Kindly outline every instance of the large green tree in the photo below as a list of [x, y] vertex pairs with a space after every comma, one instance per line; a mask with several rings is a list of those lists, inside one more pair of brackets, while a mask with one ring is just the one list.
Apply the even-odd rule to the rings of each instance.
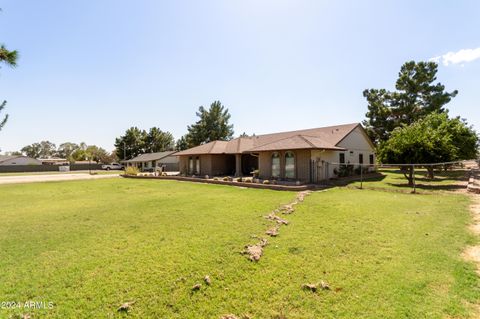
[[[17, 65], [16, 63], [18, 56], [18, 52], [15, 50], [11, 51], [7, 49], [4, 45], [0, 45], [0, 62], [1, 62], [11, 67], [15, 67]], [[8, 114], [7, 114], [2, 117], [0, 117], [0, 130], [3, 128], [6, 123], [8, 119]], [[6, 101], [2, 101], [1, 103], [0, 101], [0, 113], [3, 111], [7, 102]]]
[[41, 142], [28, 145], [22, 148], [21, 151], [23, 153], [30, 157], [35, 158], [47, 158], [53, 156], [55, 156], [57, 152], [55, 144], [49, 141], [41, 141]]
[[80, 161], [89, 160], [102, 163], [111, 163], [111, 155], [104, 149], [95, 145], [86, 145], [76, 149], [71, 155], [70, 161]]
[[147, 132], [136, 127], [132, 127], [127, 129], [124, 135], [116, 138], [115, 142], [116, 154], [120, 160], [127, 160], [137, 156], [145, 152], [145, 143]]
[[173, 135], [169, 132], [165, 132], [160, 129], [156, 127], [152, 127], [148, 132], [145, 138], [145, 152], [156, 152], [169, 151], [175, 149], [175, 141]]
[[200, 119], [194, 124], [187, 127], [188, 131], [186, 138], [189, 148], [216, 140], [230, 140], [233, 136], [233, 125], [229, 124], [230, 116], [228, 109], [223, 106], [220, 101], [214, 101], [208, 110], [201, 106], [196, 114]]
[[185, 135], [181, 137], [177, 140], [175, 147], [175, 150], [180, 151], [187, 149], [188, 149], [188, 147], [187, 136]]
[[78, 144], [69, 142], [65, 142], [65, 143], [60, 144], [57, 150], [57, 156], [64, 158], [70, 161], [73, 161], [72, 155], [75, 151], [79, 149], [80, 147]]
[[175, 148], [175, 141], [172, 134], [169, 132], [163, 131], [156, 127], [151, 128], [148, 132], [135, 127], [132, 127], [127, 130], [123, 136], [115, 139], [116, 157], [121, 160], [130, 159], [144, 153], [158, 152], [172, 150]]
[[438, 66], [435, 62], [417, 62], [411, 61], [404, 64], [401, 68], [395, 85], [396, 91], [389, 91], [385, 89], [368, 89], [362, 92], [368, 103], [368, 111], [366, 114], [366, 119], [363, 123], [369, 135], [375, 143], [379, 143], [387, 141], [394, 129], [402, 125], [409, 125], [433, 112], [438, 113], [446, 112], [445, 106], [451, 99], [457, 95], [458, 91], [446, 92], [445, 86], [438, 82], [436, 77]]
[[[424, 164], [448, 162], [475, 158], [477, 154], [479, 138], [475, 131], [463, 120], [456, 118], [450, 119], [446, 113], [432, 113], [410, 125], [404, 125], [393, 130], [390, 138], [386, 141], [380, 144], [378, 155], [378, 159], [384, 163], [399, 164]], [[413, 167], [406, 165], [403, 169], [405, 175], [410, 185], [413, 183]], [[426, 166], [430, 178], [433, 178], [434, 166]]]

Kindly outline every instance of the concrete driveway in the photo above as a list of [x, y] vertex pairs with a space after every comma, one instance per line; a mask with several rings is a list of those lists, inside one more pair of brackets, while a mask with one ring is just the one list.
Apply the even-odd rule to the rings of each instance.
[[37, 182], [62, 181], [81, 180], [93, 179], [97, 179], [112, 178], [119, 177], [119, 175], [115, 174], [91, 175], [87, 173], [81, 173], [79, 174], [55, 174], [47, 175], [49, 174], [35, 175], [30, 175], [8, 176], [0, 176], [0, 184], [28, 183]]

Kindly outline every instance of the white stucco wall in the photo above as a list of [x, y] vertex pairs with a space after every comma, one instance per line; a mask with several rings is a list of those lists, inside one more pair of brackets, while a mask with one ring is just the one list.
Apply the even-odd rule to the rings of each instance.
[[338, 144], [337, 146], [347, 149], [344, 151], [311, 150], [311, 159], [319, 161], [320, 168], [319, 169], [321, 175], [319, 176], [321, 179], [335, 177], [334, 171], [339, 165], [333, 163], [339, 163], [340, 159], [339, 156], [340, 152], [345, 154], [345, 163], [358, 164], [359, 162], [359, 154], [363, 154], [363, 164], [369, 164], [369, 157], [372, 153], [374, 156], [374, 163], [375, 161], [375, 151], [372, 144], [369, 141], [368, 137], [361, 127], [357, 127]]

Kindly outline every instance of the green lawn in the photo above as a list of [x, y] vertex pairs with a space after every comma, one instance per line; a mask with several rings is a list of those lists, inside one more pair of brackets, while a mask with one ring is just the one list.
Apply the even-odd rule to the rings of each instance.
[[[42, 301], [55, 303], [52, 310], [0, 309], [0, 318], [28, 312], [36, 318], [216, 318], [229, 313], [257, 318], [460, 318], [471, 316], [471, 304], [480, 301], [480, 283], [472, 265], [461, 260], [460, 254], [465, 246], [477, 242], [465, 227], [470, 221], [468, 196], [460, 195], [420, 195], [337, 188], [315, 193], [306, 198], [293, 215], [284, 216], [291, 223], [281, 228], [279, 237], [271, 239], [261, 260], [255, 264], [239, 253], [246, 244], [257, 242], [251, 235], [262, 235], [271, 223], [262, 217], [280, 204], [292, 201], [294, 193], [172, 181], [121, 179], [6, 185], [0, 186], [0, 301]], [[301, 284], [326, 280], [333, 289], [314, 293], [302, 290]], [[116, 312], [121, 303], [135, 300], [128, 314]], [[211, 287], [202, 283], [205, 274], [212, 278]], [[196, 282], [204, 285], [199, 291], [192, 292], [191, 288]]]
[[[73, 171], [65, 172], [55, 171], [33, 172], [11, 172], [13, 173], [0, 172], [0, 177], [5, 176], [15, 176], [36, 175], [44, 175], [65, 174], [82, 174], [89, 173], [89, 171], [87, 170], [84, 170], [80, 171]], [[113, 170], [109, 171], [103, 170], [92, 170], [92, 173], [97, 174], [122, 174], [124, 170]]]
[[[416, 169], [415, 179], [416, 183], [416, 191], [420, 193], [426, 193], [440, 191], [453, 191], [462, 189], [465, 190], [468, 172], [469, 171], [460, 169], [448, 171], [436, 172], [433, 180], [426, 178], [427, 173], [425, 169]], [[408, 181], [407, 180], [399, 169], [380, 169], [379, 172], [383, 175], [380, 177], [371, 178], [364, 180], [363, 187], [371, 189], [376, 189], [395, 190], [405, 192], [412, 192], [412, 187], [408, 185]], [[360, 181], [350, 182], [348, 186], [360, 187]]]

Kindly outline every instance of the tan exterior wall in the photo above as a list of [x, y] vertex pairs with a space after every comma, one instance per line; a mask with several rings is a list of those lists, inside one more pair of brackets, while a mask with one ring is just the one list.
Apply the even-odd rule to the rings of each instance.
[[[199, 156], [200, 160], [200, 170], [199, 175], [212, 175], [211, 171], [212, 165], [212, 155], [201, 155]], [[196, 157], [194, 156], [193, 158], [195, 159]]]
[[[222, 154], [218, 155], [213, 155], [207, 154], [205, 155], [198, 155], [200, 162], [200, 172], [196, 174], [202, 176], [207, 175], [211, 176], [226, 175], [231, 175], [235, 168], [235, 159], [234, 155], [226, 155]], [[181, 174], [192, 175], [192, 172], [189, 172], [189, 160], [190, 156], [179, 156], [180, 170]], [[197, 156], [191, 156], [194, 162], [194, 170], [196, 166], [196, 160]]]
[[[295, 155], [295, 176], [294, 180], [298, 180], [304, 182], [308, 182], [310, 179], [310, 150], [291, 150]], [[272, 177], [271, 169], [272, 161], [272, 154], [275, 152], [259, 152], [259, 174], [260, 178], [267, 179], [271, 179]], [[285, 153], [289, 151], [287, 150], [283, 151], [277, 151], [280, 155], [280, 178], [285, 178]]]
[[179, 160], [179, 169], [181, 174], [187, 174], [188, 172], [188, 156], [178, 156]]
[[303, 181], [304, 182], [308, 182], [310, 179], [310, 169], [311, 151], [309, 150], [297, 150], [296, 152], [295, 150], [296, 168], [297, 172], [296, 176], [297, 180]]
[[271, 152], [262, 152], [260, 153], [259, 154], [259, 177], [267, 179], [271, 178]]

